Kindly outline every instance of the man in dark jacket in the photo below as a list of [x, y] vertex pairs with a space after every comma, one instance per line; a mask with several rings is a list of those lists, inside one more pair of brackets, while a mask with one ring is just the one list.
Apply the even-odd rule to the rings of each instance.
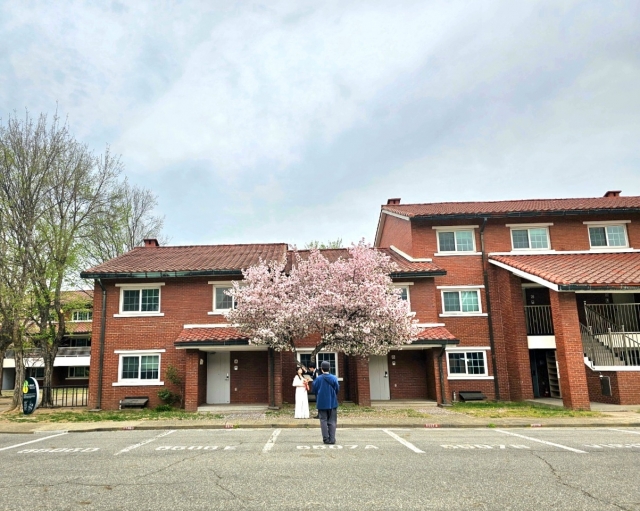
[[313, 392], [316, 396], [316, 406], [318, 412], [323, 440], [324, 444], [335, 444], [335, 434], [337, 423], [337, 409], [338, 405], [337, 394], [340, 388], [338, 380], [334, 375], [330, 374], [330, 365], [328, 361], [323, 361], [321, 365], [321, 373], [313, 382]]

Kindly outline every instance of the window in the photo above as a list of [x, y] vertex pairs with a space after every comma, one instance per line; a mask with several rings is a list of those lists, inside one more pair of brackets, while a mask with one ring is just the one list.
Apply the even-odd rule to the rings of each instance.
[[545, 227], [534, 227], [525, 229], [511, 228], [512, 244], [514, 250], [524, 250], [528, 249], [533, 250], [540, 250], [549, 249], [549, 238], [548, 229]]
[[473, 313], [481, 313], [479, 290], [476, 289], [472, 290], [443, 291], [442, 294], [443, 309], [444, 313], [458, 314]]
[[409, 292], [409, 285], [395, 284], [393, 285], [401, 290], [400, 291], [399, 297], [404, 301], [407, 303], [407, 311], [411, 311], [410, 297]]
[[213, 281], [208, 283], [213, 285], [213, 311], [208, 313], [213, 315], [225, 313], [236, 307], [236, 305], [232, 297], [226, 293], [233, 289], [232, 282], [227, 282]]
[[69, 342], [69, 346], [72, 347], [90, 347], [91, 345], [91, 339], [89, 338], [71, 338]]
[[160, 381], [160, 364], [161, 356], [159, 352], [165, 350], [147, 350], [149, 351], [133, 352], [124, 351], [120, 352], [116, 351], [116, 353], [120, 353], [118, 375], [118, 382], [113, 384], [114, 386], [121, 385], [163, 385], [164, 383]]
[[72, 316], [72, 321], [74, 322], [87, 321], [92, 321], [92, 311], [81, 310], [79, 311], [73, 311]]
[[25, 373], [25, 377], [32, 377], [38, 379], [43, 379], [44, 377], [44, 367], [27, 367]]
[[606, 225], [601, 226], [589, 226], [589, 234], [590, 244], [592, 248], [611, 247], [627, 247], [628, 245], [626, 234], [626, 230], [624, 225]]
[[[316, 355], [316, 365], [318, 370], [320, 370], [320, 366], [322, 362], [326, 360], [331, 364], [330, 373], [338, 377], [337, 354], [334, 352], [321, 352]], [[308, 367], [308, 365], [311, 360], [311, 353], [298, 352], [298, 358], [300, 363], [306, 367]]]
[[136, 285], [124, 284], [116, 284], [116, 286], [121, 287], [120, 300], [120, 315], [127, 316], [161, 316], [165, 314], [160, 313], [160, 305], [161, 297], [160, 288], [165, 284]]
[[454, 231], [438, 231], [438, 252], [475, 252], [474, 230], [456, 230]]
[[77, 367], [68, 367], [68, 379], [85, 379], [89, 378], [89, 366], [79, 366]]
[[486, 352], [482, 351], [471, 351], [467, 352], [448, 352], [448, 360], [449, 374], [451, 377], [460, 376], [487, 376]]

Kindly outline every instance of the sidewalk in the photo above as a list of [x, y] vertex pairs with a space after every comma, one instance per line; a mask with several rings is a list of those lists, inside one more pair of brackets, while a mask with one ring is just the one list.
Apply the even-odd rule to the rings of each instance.
[[[640, 413], [630, 410], [611, 412], [603, 412], [601, 417], [525, 418], [508, 417], [502, 418], [478, 418], [444, 408], [432, 407], [424, 411], [428, 417], [350, 417], [346, 413], [338, 418], [338, 428], [478, 428], [497, 427], [501, 428], [546, 427], [640, 427]], [[128, 429], [158, 430], [163, 429], [214, 429], [237, 428], [315, 428], [319, 427], [318, 421], [313, 419], [303, 420], [293, 418], [293, 412], [288, 416], [271, 417], [267, 412], [254, 409], [250, 411], [231, 411], [222, 418], [211, 418], [178, 420], [174, 419], [91, 422], [9, 422], [0, 415], [0, 433], [33, 433], [57, 431], [81, 432], [100, 431], [114, 431]]]

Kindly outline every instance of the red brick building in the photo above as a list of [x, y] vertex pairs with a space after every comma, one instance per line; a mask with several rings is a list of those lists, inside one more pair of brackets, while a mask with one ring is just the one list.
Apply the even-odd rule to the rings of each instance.
[[[388, 254], [399, 267], [392, 277], [422, 329], [418, 340], [383, 357], [348, 357], [339, 353], [319, 352], [317, 362], [327, 359], [341, 382], [341, 399], [367, 405], [373, 400], [428, 399], [446, 402], [461, 391], [480, 391], [492, 399], [521, 400], [536, 397], [561, 397], [568, 408], [589, 408], [589, 401], [640, 404], [640, 197], [623, 197], [611, 191], [604, 198], [512, 201], [476, 203], [403, 204], [393, 198], [382, 209], [374, 245]], [[278, 406], [294, 400], [292, 381], [297, 361], [291, 352], [278, 352], [252, 344], [227, 323], [224, 314], [233, 305], [224, 292], [233, 280], [242, 279], [241, 270], [262, 260], [286, 258], [287, 244], [270, 244], [164, 247], [149, 239], [146, 245], [81, 274], [96, 281], [95, 289], [89, 406], [113, 409], [126, 396], [149, 396], [151, 407], [160, 403], [156, 392], [169, 384], [163, 378], [167, 367], [173, 364], [184, 378], [185, 409], [194, 410], [203, 404], [256, 403]], [[314, 338], [298, 342], [298, 359], [305, 364], [315, 344]], [[346, 256], [346, 250], [323, 251], [329, 259]]]
[[439, 319], [460, 342], [456, 347], [447, 347], [447, 373], [445, 393], [479, 389], [492, 399], [520, 400], [538, 397], [561, 397], [566, 407], [588, 410], [591, 401], [624, 404], [640, 404], [640, 197], [622, 197], [619, 192], [608, 192], [602, 198], [400, 205], [400, 199], [391, 199], [382, 209], [376, 237], [376, 246], [399, 250], [413, 257], [433, 261], [446, 271], [446, 275], [435, 277], [435, 293], [433, 300]]

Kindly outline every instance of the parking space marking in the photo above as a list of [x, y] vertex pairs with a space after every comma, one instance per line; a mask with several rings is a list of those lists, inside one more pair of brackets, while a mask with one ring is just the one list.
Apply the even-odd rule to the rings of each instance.
[[45, 437], [30, 441], [1, 448], [0, 447], [0, 451], [2, 451], [30, 444], [37, 442], [39, 442], [52, 438], [68, 434], [67, 432], [63, 432], [57, 434]]
[[166, 431], [160, 434], [155, 437], [151, 438], [137, 444], [129, 446], [114, 454], [116, 456], [120, 454], [129, 452], [130, 451], [152, 442], [160, 438], [164, 437], [173, 433], [177, 430], [169, 430], [171, 431]]
[[640, 433], [639, 431], [635, 431], [627, 430], [622, 429], [608, 428], [609, 430], [614, 431], [623, 432], [625, 433], [636, 434], [640, 435]]
[[499, 429], [495, 429], [494, 431], [505, 434], [509, 435], [514, 436], [528, 440], [552, 446], [571, 451], [572, 452], [586, 454], [586, 451], [579, 450], [574, 448], [559, 444], [519, 434]]
[[414, 445], [412, 444], [395, 433], [387, 429], [385, 429], [381, 430], [393, 438], [406, 447], [415, 452], [424, 454], [425, 452], [421, 450]]
[[262, 452], [265, 453], [270, 451], [274, 446], [277, 438], [281, 432], [281, 429], [276, 429], [272, 434], [267, 442], [264, 446]]

